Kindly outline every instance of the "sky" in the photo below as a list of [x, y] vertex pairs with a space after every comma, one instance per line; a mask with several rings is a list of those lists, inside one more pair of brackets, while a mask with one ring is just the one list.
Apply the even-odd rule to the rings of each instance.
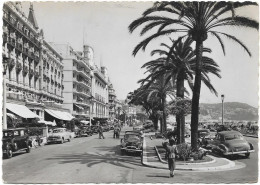
[[[125, 99], [128, 93], [135, 90], [139, 87], [138, 80], [145, 77], [144, 72], [146, 71], [140, 67], [152, 59], [150, 55], [151, 51], [160, 47], [159, 44], [169, 38], [158, 39], [149, 44], [145, 52], [141, 51], [134, 57], [132, 51], [136, 45], [149, 35], [139, 36], [140, 28], [130, 35], [128, 28], [131, 22], [140, 17], [145, 10], [152, 6], [152, 2], [34, 2], [33, 4], [37, 22], [39, 27], [43, 29], [46, 42], [68, 42], [75, 50], [82, 51], [83, 43], [91, 46], [94, 50], [94, 61], [98, 66], [103, 65], [107, 67], [110, 80], [113, 84], [118, 99]], [[221, 103], [220, 94], [225, 94], [225, 102], [239, 102], [246, 103], [254, 107], [258, 107], [258, 101], [259, 43], [259, 32], [249, 29], [225, 28], [225, 32], [230, 33], [243, 41], [253, 55], [250, 58], [242, 47], [229, 40], [225, 39], [226, 55], [224, 56], [222, 51], [220, 45], [215, 38], [210, 37], [205, 41], [204, 46], [212, 49], [210, 56], [218, 63], [221, 69], [221, 79], [211, 76], [212, 83], [218, 92], [218, 97], [213, 94], [202, 84], [200, 103]], [[244, 9], [236, 12], [251, 18], [255, 20], [259, 20], [259, 12], [258, 7], [248, 7]], [[23, 10], [28, 16], [29, 8], [29, 2], [22, 2]]]

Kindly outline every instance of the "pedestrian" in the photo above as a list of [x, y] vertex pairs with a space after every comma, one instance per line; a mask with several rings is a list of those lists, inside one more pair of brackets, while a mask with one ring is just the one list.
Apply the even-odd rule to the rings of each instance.
[[174, 172], [176, 164], [175, 163], [175, 158], [177, 154], [177, 148], [175, 144], [175, 140], [172, 138], [170, 138], [169, 141], [169, 143], [165, 142], [166, 143], [163, 143], [164, 148], [165, 148], [168, 155], [167, 154], [168, 161], [168, 165], [170, 172], [170, 177], [174, 177]]
[[99, 139], [103, 138], [104, 140], [105, 138], [103, 134], [103, 129], [101, 125], [99, 125], [98, 134], [99, 132]]

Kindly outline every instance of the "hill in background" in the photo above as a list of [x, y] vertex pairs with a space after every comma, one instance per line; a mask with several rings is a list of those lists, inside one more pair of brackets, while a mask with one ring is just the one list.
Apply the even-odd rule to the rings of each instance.
[[[233, 102], [225, 102], [224, 105], [224, 119], [227, 120], [231, 120], [244, 121], [242, 120], [249, 121], [258, 121], [258, 109], [249, 105], [245, 103]], [[210, 120], [208, 119], [215, 120], [221, 120], [222, 114], [222, 103], [213, 104], [201, 103], [200, 106], [200, 120]]]

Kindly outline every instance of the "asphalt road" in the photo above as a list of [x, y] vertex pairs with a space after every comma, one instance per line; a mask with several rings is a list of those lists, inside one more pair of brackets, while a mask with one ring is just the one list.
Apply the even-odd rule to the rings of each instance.
[[248, 138], [256, 147], [256, 153], [252, 154], [249, 159], [239, 158], [233, 159], [238, 165], [238, 169], [234, 170], [214, 172], [198, 172], [176, 171], [175, 178], [169, 178], [169, 170], [149, 168], [141, 165], [141, 158], [138, 156], [121, 156], [119, 146], [121, 140], [112, 138], [113, 133], [111, 131], [104, 134], [107, 139], [98, 139], [98, 135], [82, 138], [76, 138], [69, 142], [62, 144], [56, 144], [48, 145], [34, 149], [28, 154], [19, 154], [10, 159], [3, 159], [3, 179], [5, 183], [237, 183], [256, 182], [258, 173], [257, 146], [257, 139], [253, 138]]

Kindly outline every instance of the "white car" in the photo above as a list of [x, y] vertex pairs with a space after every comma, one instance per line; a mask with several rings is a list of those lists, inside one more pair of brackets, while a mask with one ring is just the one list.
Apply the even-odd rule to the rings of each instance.
[[48, 145], [50, 143], [61, 143], [61, 144], [65, 142], [65, 140], [69, 141], [69, 143], [72, 137], [71, 132], [70, 132], [65, 128], [55, 128], [57, 129], [53, 129], [52, 133], [49, 136], [47, 140]]

